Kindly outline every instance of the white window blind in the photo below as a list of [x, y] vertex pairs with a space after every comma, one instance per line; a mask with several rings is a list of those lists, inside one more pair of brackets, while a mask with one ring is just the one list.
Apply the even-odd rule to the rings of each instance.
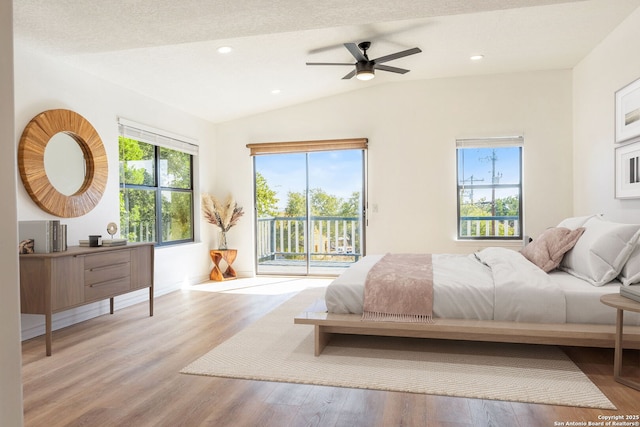
[[199, 147], [195, 139], [190, 138], [174, 134], [125, 119], [119, 117], [118, 122], [119, 131], [121, 136], [154, 145], [179, 151], [187, 153], [191, 155], [197, 156], [199, 151]]
[[456, 139], [456, 148], [466, 148], [503, 147], [524, 146], [524, 140], [523, 136], [505, 136], [503, 137], [475, 138], [462, 138]]

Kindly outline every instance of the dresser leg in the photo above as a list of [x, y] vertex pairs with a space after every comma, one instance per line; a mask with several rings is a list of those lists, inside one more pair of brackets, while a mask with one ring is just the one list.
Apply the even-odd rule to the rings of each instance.
[[51, 312], [49, 312], [45, 314], [45, 329], [46, 351], [46, 356], [51, 356], [52, 352], [52, 317]]
[[112, 296], [110, 299], [110, 314], [114, 314], [114, 299]]
[[151, 286], [149, 288], [149, 310], [150, 316], [153, 316], [153, 312], [154, 306], [153, 308], [154, 294], [154, 288], [155, 287]]

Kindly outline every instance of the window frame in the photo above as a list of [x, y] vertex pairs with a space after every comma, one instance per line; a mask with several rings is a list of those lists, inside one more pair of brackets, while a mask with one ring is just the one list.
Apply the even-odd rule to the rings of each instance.
[[[456, 139], [456, 206], [457, 210], [456, 215], [456, 238], [460, 241], [507, 241], [522, 240], [524, 235], [523, 186], [524, 137], [520, 136], [510, 136], [508, 137], [497, 137], [465, 139]], [[460, 193], [464, 190], [471, 188], [480, 190], [493, 189], [500, 189], [515, 188], [518, 192], [518, 227], [517, 232], [512, 235], [503, 236], [499, 235], [480, 235], [476, 236], [462, 235], [461, 200]], [[466, 185], [460, 182], [460, 161], [459, 150], [479, 148], [486, 149], [515, 148], [519, 148], [519, 165], [518, 184], [496, 184]], [[498, 221], [501, 216], [488, 216], [489, 221]], [[464, 217], [467, 219], [474, 220], [478, 220], [486, 217]]]
[[[318, 152], [327, 152], [349, 150], [361, 151], [362, 160], [362, 179], [361, 202], [359, 220], [360, 247], [362, 256], [366, 256], [366, 231], [368, 223], [367, 201], [368, 193], [367, 157], [368, 151], [368, 138], [349, 138], [345, 139], [319, 140], [276, 142], [253, 143], [245, 145], [250, 151], [250, 156], [253, 157], [254, 209], [257, 204], [256, 175], [257, 170], [255, 158], [264, 155], [304, 154], [306, 167], [305, 172], [305, 177], [307, 181], [306, 188], [308, 187], [308, 175], [309, 155]], [[311, 257], [313, 253], [308, 246], [308, 241], [304, 241], [306, 262], [305, 271], [302, 275], [314, 275], [319, 273], [311, 271]], [[255, 251], [255, 265], [256, 271], [260, 271], [260, 253], [258, 239], [254, 241]], [[307, 196], [305, 200], [307, 211], [305, 218], [312, 219], [309, 192], [305, 190]], [[254, 221], [254, 236], [260, 235], [259, 224], [260, 219], [257, 214]], [[311, 221], [306, 221], [305, 236], [312, 235]], [[277, 275], [283, 273], [297, 275], [296, 273], [283, 271]], [[259, 274], [271, 274], [266, 271]]]
[[[155, 222], [154, 226], [155, 236], [153, 243], [157, 246], [169, 246], [194, 242], [196, 230], [195, 215], [196, 205], [194, 171], [195, 161], [198, 151], [198, 146], [187, 140], [189, 138], [177, 139], [173, 135], [147, 127], [143, 125], [133, 126], [127, 121], [119, 119], [118, 159], [119, 163], [126, 160], [121, 159], [120, 146], [120, 138], [127, 138], [153, 146], [153, 165], [154, 185], [138, 184], [128, 184], [124, 181], [122, 173], [119, 174], [119, 194], [126, 189], [149, 191], [154, 193], [155, 209]], [[191, 198], [190, 209], [190, 238], [175, 240], [164, 240], [162, 227], [163, 221], [162, 197], [165, 192], [189, 194]], [[161, 149], [184, 153], [189, 156], [189, 181], [188, 188], [161, 186]]]

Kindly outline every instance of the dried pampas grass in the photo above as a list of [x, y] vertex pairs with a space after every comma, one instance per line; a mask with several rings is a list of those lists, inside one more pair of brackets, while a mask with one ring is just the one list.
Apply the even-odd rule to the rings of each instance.
[[206, 193], [202, 195], [202, 208], [205, 219], [210, 223], [220, 228], [222, 232], [226, 232], [237, 223], [244, 213], [242, 208], [235, 201], [231, 195], [230, 195], [222, 202], [213, 195]]

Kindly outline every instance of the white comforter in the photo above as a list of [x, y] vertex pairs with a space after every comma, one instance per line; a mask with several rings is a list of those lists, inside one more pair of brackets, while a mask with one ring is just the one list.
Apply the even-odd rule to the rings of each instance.
[[[486, 320], [497, 320], [548, 323], [566, 323], [565, 296], [561, 289], [544, 272], [524, 258], [518, 251], [496, 247], [491, 247], [471, 255], [433, 254], [433, 264], [434, 300], [433, 311], [434, 317], [447, 318]], [[362, 313], [364, 283], [369, 270], [383, 255], [368, 255], [353, 265], [332, 282], [327, 289], [325, 297], [329, 312], [338, 313]]]

